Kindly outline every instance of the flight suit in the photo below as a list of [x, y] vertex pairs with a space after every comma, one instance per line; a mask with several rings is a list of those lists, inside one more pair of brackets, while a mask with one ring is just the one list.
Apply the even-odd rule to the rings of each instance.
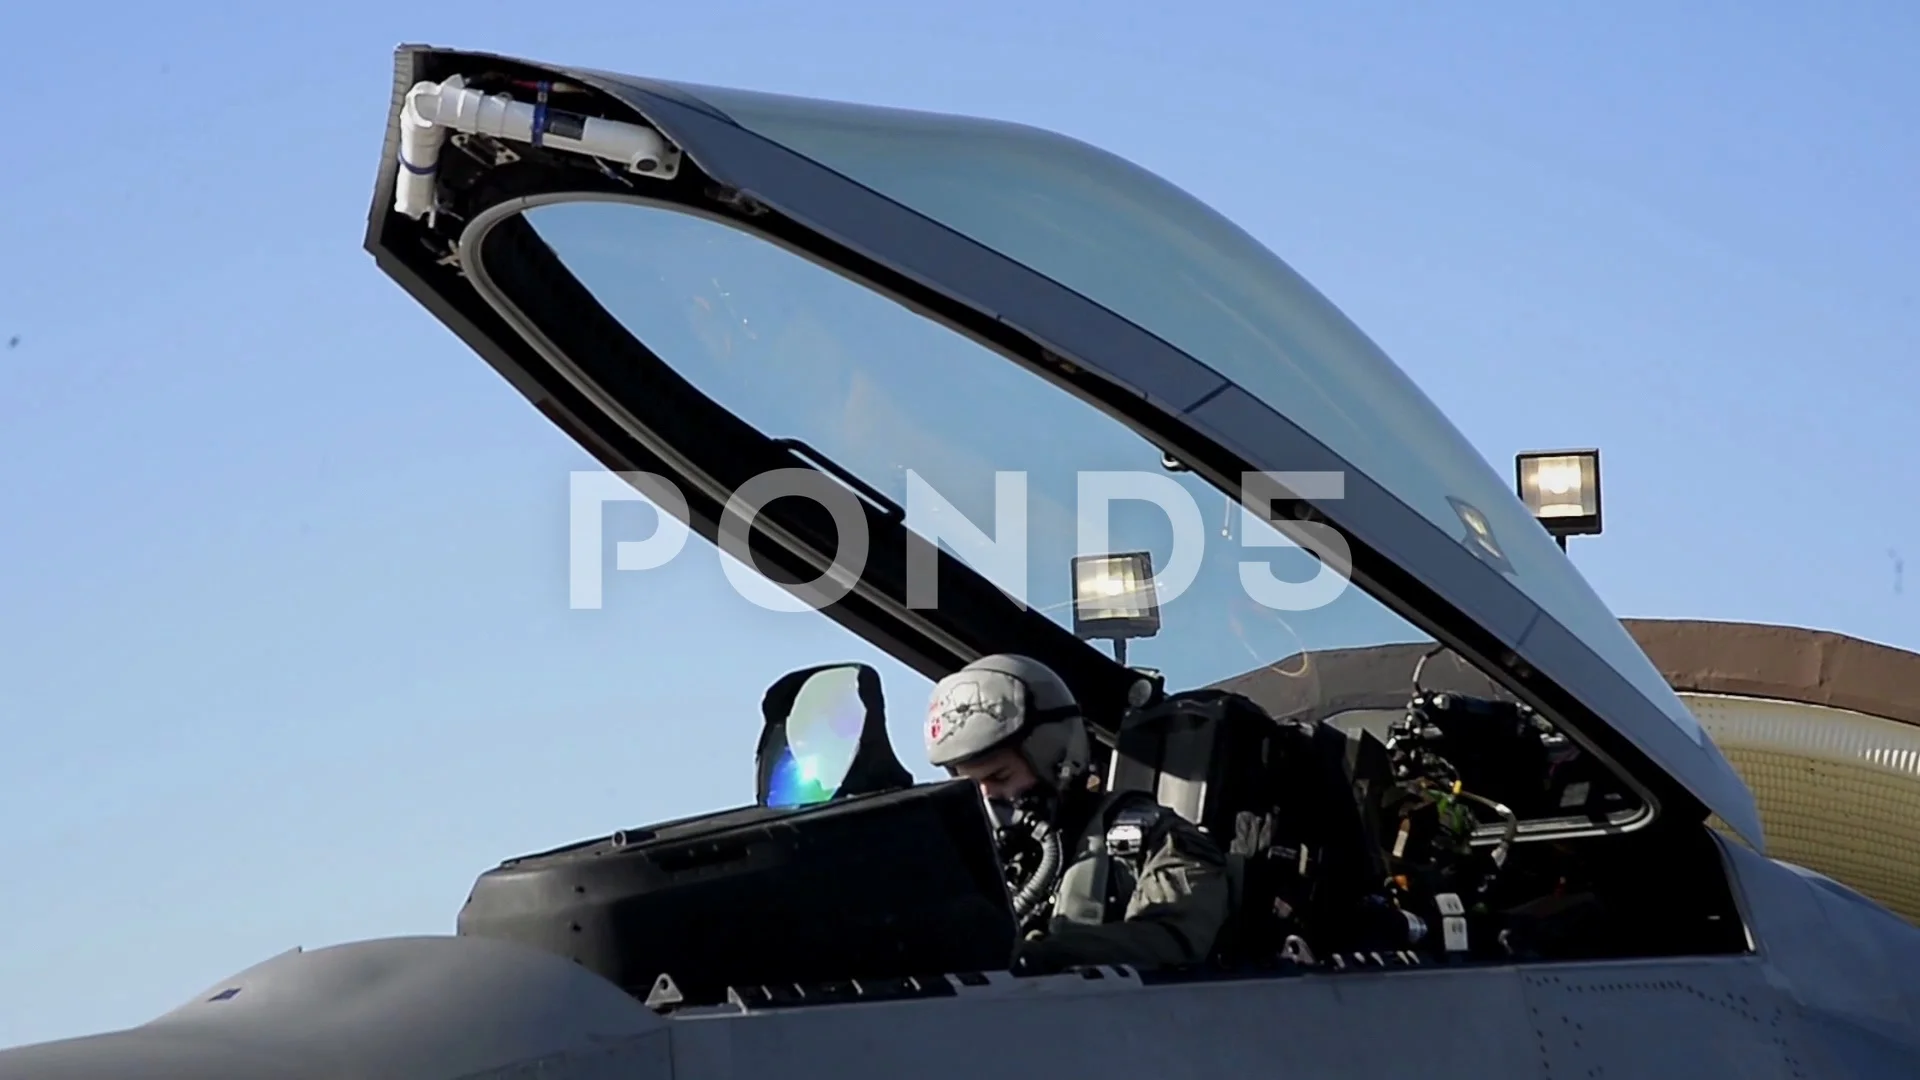
[[1015, 953], [1016, 971], [1055, 971], [1074, 965], [1129, 965], [1146, 968], [1199, 963], [1207, 958], [1229, 916], [1230, 895], [1226, 859], [1217, 845], [1196, 827], [1143, 792], [1125, 791], [1102, 796], [1063, 848], [1068, 863], [1056, 891], [1046, 932], [1021, 942]]

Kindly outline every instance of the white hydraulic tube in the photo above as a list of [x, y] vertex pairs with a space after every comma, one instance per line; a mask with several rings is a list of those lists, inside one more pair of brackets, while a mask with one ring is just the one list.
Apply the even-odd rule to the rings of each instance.
[[394, 210], [416, 219], [433, 211], [435, 175], [447, 130], [483, 135], [590, 156], [619, 164], [629, 172], [669, 180], [677, 173], [680, 152], [654, 129], [641, 125], [590, 117], [517, 100], [506, 94], [486, 94], [466, 87], [464, 78], [457, 75], [440, 83], [421, 81], [408, 91], [400, 118], [400, 143]]

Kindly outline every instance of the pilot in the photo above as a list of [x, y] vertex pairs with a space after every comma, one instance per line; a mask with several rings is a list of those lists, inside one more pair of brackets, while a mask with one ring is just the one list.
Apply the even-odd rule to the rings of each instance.
[[1044, 974], [1077, 965], [1127, 964], [1141, 969], [1199, 963], [1207, 958], [1230, 912], [1224, 855], [1208, 836], [1144, 792], [1103, 793], [1091, 766], [1087, 729], [1071, 691], [1055, 672], [1035, 660], [1010, 654], [983, 657], [941, 680], [932, 692], [925, 731], [929, 763], [976, 783], [998, 823], [1044, 821], [1062, 840], [1058, 874], [1029, 924], [1038, 923], [1017, 945], [1013, 970]]

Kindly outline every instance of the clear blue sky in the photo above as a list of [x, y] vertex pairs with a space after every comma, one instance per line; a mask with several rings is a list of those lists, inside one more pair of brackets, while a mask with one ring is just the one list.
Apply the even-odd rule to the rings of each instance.
[[[1920, 559], [1916, 429], [1920, 11], [1907, 4], [1608, 3], [1574, 16], [1513, 2], [1420, 11], [1406, 4], [804, 4], [393, 6], [344, 1], [291, 14], [225, 14], [233, 5], [11, 6], [0, 22], [9, 116], [0, 172], [0, 891], [0, 1046], [141, 1022], [229, 972], [293, 946], [450, 928], [471, 879], [500, 858], [650, 820], [748, 800], [760, 689], [786, 669], [874, 652], [818, 617], [767, 613], [731, 592], [710, 549], [692, 547], [672, 568], [611, 578], [604, 611], [567, 610], [566, 475], [590, 461], [375, 268], [359, 248], [389, 101], [392, 45], [419, 40], [697, 81], [1019, 119], [1104, 145], [1184, 185], [1272, 246], [1371, 332], [1504, 473], [1514, 450], [1574, 444], [1604, 447], [1608, 534], [1576, 544], [1573, 558], [1620, 614], [1765, 620], [1821, 627], [1920, 649], [1920, 580], [1899, 582], [1898, 558]], [[885, 663], [906, 759], [925, 683]]]

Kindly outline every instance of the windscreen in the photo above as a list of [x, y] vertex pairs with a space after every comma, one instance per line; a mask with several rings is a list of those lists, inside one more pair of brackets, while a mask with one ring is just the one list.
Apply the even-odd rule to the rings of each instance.
[[[1152, 625], [1107, 619], [1084, 634], [1087, 648], [1125, 652], [1128, 663], [1160, 670], [1171, 688], [1202, 686], [1261, 670], [1294, 683], [1287, 700], [1314, 699], [1312, 651], [1427, 640], [1423, 634], [1220, 491], [1190, 473], [1167, 471], [1157, 448], [1111, 417], [963, 336], [792, 252], [714, 220], [636, 202], [572, 201], [529, 208], [525, 219], [606, 310], [699, 390], [770, 437], [793, 439], [906, 510], [907, 526], [956, 556], [1008, 593], [1072, 631], [1076, 623], [1076, 556], [1121, 556], [1102, 580], [1110, 585], [1125, 568], [1151, 581]], [[1099, 589], [1099, 614], [1141, 599], [1137, 579], [1124, 596]]]
[[[1173, 462], [1129, 426], [973, 340], [813, 261], [724, 221], [636, 199], [592, 195], [522, 209], [525, 221], [603, 309], [694, 388], [769, 438], [785, 440], [870, 500], [903, 509], [906, 529], [946, 550], [993, 584], [1095, 648], [1162, 674], [1173, 691], [1228, 683], [1279, 717], [1316, 718], [1355, 692], [1402, 711], [1431, 640], [1333, 568], [1291, 542], [1259, 513]], [[791, 806], [830, 799], [848, 773], [862, 715], [856, 681], [825, 671], [800, 688], [786, 720], [786, 747], [769, 777], [768, 801]], [[936, 607], [938, 595], [917, 595], [910, 577], [908, 605]], [[1609, 816], [1632, 812], [1637, 803], [1586, 808]]]
[[[1189, 195], [1121, 158], [1068, 138], [1019, 125], [704, 87], [687, 87], [743, 127], [772, 140], [1049, 277], [1149, 331], [1218, 372], [1331, 448], [1451, 537], [1474, 546], [1476, 529], [1496, 542], [1515, 584], [1665, 712], [1696, 743], [1703, 739], [1698, 723], [1505, 482], [1399, 368], [1315, 289], [1257, 241]], [[1356, 626], [1344, 608], [1329, 622]]]

